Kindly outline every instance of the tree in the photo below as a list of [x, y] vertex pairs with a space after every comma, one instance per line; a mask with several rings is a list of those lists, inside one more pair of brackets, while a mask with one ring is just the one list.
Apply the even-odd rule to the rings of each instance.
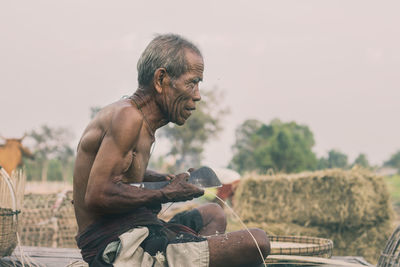
[[400, 150], [398, 151], [390, 157], [390, 159], [384, 163], [385, 166], [389, 166], [395, 168], [397, 168], [399, 171], [400, 173]]
[[[29, 135], [34, 141], [34, 146], [33, 144], [35, 160], [33, 164], [27, 164], [31, 169], [26, 168], [29, 176], [29, 172], [37, 174], [40, 173], [41, 181], [48, 181], [47, 177], [49, 172], [49, 168], [50, 160], [58, 160], [62, 163], [59, 165], [63, 169], [58, 172], [66, 175], [68, 171], [67, 168], [71, 168], [74, 153], [72, 148], [69, 146], [69, 142], [73, 139], [73, 134], [68, 129], [60, 127], [61, 128], [52, 128], [46, 125], [42, 125], [38, 130], [32, 130]], [[57, 173], [54, 169], [57, 164], [53, 162], [53, 168], [52, 173]], [[67, 179], [67, 176], [62, 178]], [[51, 180], [57, 180], [56, 178]]]
[[299, 172], [305, 170], [311, 170], [315, 168], [317, 162], [316, 157], [312, 150], [314, 143], [313, 135], [307, 126], [298, 124], [294, 122], [284, 123], [275, 118], [269, 125], [266, 125], [254, 120], [246, 120], [236, 131], [236, 142], [233, 147], [234, 155], [230, 163], [231, 167], [242, 173], [246, 171], [254, 171], [265, 172], [270, 168], [280, 172]]
[[362, 153], [358, 155], [353, 164], [353, 166], [357, 165], [362, 167], [365, 168], [370, 168], [370, 165], [366, 155]]
[[229, 167], [239, 171], [240, 172], [247, 170], [257, 170], [257, 164], [254, 158], [254, 150], [257, 146], [257, 132], [263, 124], [259, 120], [250, 119], [245, 121], [242, 125], [237, 128], [235, 133], [236, 141], [232, 148], [235, 154], [230, 163]]
[[318, 169], [335, 168], [341, 168], [343, 169], [348, 168], [348, 159], [347, 155], [337, 150], [333, 149], [329, 151], [328, 152], [328, 158], [321, 158], [318, 163]]
[[171, 155], [176, 158], [176, 162], [174, 171], [182, 170], [189, 167], [199, 167], [201, 163], [204, 144], [219, 133], [222, 129], [221, 122], [222, 118], [227, 114], [228, 109], [224, 107], [217, 108], [223, 98], [222, 94], [216, 87], [212, 90], [202, 92], [202, 100], [197, 105], [197, 109], [186, 122], [183, 126], [179, 126], [171, 124], [164, 127], [160, 130], [160, 136], [167, 139], [171, 142], [171, 146], [167, 155]]
[[62, 144], [59, 148], [59, 150], [57, 154], [57, 159], [61, 164], [61, 172], [63, 182], [72, 181], [74, 164], [75, 160], [75, 154], [74, 150], [70, 146], [66, 144]]

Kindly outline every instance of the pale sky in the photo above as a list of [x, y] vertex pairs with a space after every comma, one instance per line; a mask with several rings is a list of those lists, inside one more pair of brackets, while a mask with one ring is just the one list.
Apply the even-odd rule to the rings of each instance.
[[[276, 118], [308, 125], [314, 134], [316, 143], [314, 150], [320, 157], [333, 148], [348, 154], [351, 160], [360, 153], [366, 153], [371, 163], [380, 164], [400, 148], [400, 74], [400, 1], [368, 1], [364, 0], [306, 1], [234, 1], [230, 0], [208, 1], [151, 1], [48, 0], [44, 1], [1, 1], [0, 7], [0, 136], [19, 137], [26, 131], [44, 124], [71, 128], [78, 139], [89, 119], [89, 107], [98, 105], [103, 106], [134, 92], [137, 86], [136, 62], [144, 48], [156, 33], [177, 32], [199, 45], [205, 60], [204, 88], [218, 87], [226, 92], [220, 104], [230, 107], [231, 113], [224, 121], [225, 127], [218, 140], [208, 143], [204, 163], [216, 166], [225, 166], [232, 157], [231, 147], [235, 140], [234, 129], [246, 119], [255, 118], [267, 123]], [[164, 149], [159, 141], [156, 154]]]

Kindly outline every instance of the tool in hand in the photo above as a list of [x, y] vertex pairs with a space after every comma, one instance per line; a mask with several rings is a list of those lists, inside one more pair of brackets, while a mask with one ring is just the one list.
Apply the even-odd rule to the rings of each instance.
[[[190, 183], [201, 188], [221, 187], [222, 185], [219, 179], [213, 170], [209, 167], [203, 166], [198, 169], [193, 171], [189, 173], [188, 183]], [[172, 181], [163, 181], [159, 182], [151, 182], [133, 183], [129, 184], [140, 188], [152, 189], [155, 190], [160, 189], [168, 185]]]

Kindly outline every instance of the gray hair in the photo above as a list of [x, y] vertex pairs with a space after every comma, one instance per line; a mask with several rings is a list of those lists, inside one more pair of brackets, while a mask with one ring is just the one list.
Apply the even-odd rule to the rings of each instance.
[[188, 49], [194, 52], [200, 56], [202, 56], [200, 50], [192, 43], [181, 36], [176, 34], [166, 34], [162, 35], [158, 35], [151, 41], [142, 54], [137, 64], [139, 86], [149, 86], [153, 80], [155, 71], [159, 68], [165, 68], [166, 70], [173, 80], [178, 78], [187, 71], [189, 68], [185, 55], [185, 49]]

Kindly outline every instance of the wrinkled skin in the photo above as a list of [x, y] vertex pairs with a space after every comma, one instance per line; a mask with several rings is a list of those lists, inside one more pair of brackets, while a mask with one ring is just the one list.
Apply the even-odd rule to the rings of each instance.
[[[163, 92], [162, 97], [158, 102], [161, 106], [161, 110], [164, 114], [168, 114], [168, 121], [175, 123], [182, 126], [196, 107], [196, 102], [201, 100], [199, 89], [199, 83], [203, 78], [203, 64], [200, 60], [194, 63], [189, 71], [176, 80], [164, 79], [165, 88]], [[191, 53], [192, 58], [197, 56]]]
[[[200, 101], [199, 83], [203, 77], [204, 63], [200, 56], [186, 49], [186, 58], [190, 67], [188, 71], [176, 79], [172, 79], [164, 68], [160, 68], [155, 71], [153, 83], [146, 88], [139, 88], [132, 97], [133, 99], [123, 99], [103, 108], [85, 129], [78, 146], [74, 174], [74, 200], [75, 212], [80, 232], [103, 216], [108, 214], [129, 212], [142, 205], [190, 200], [204, 194], [203, 190], [187, 182], [188, 174], [182, 173], [177, 175], [169, 174], [161, 174], [147, 169], [151, 147], [155, 140], [154, 135], [155, 130], [170, 122], [180, 125], [184, 124], [196, 107], [196, 102]], [[210, 253], [210, 266], [236, 266], [257, 264], [261, 262], [253, 241], [246, 231], [239, 231], [220, 236], [216, 235], [208, 237]], [[208, 204], [198, 208], [203, 220], [204, 227], [199, 233], [207, 236], [217, 233], [224, 233], [226, 226], [225, 214], [219, 206], [214, 204]], [[171, 184], [159, 190], [151, 190], [130, 186], [129, 183], [171, 180]], [[253, 232], [265, 256], [269, 250], [269, 243], [266, 234], [260, 230], [254, 228]]]

